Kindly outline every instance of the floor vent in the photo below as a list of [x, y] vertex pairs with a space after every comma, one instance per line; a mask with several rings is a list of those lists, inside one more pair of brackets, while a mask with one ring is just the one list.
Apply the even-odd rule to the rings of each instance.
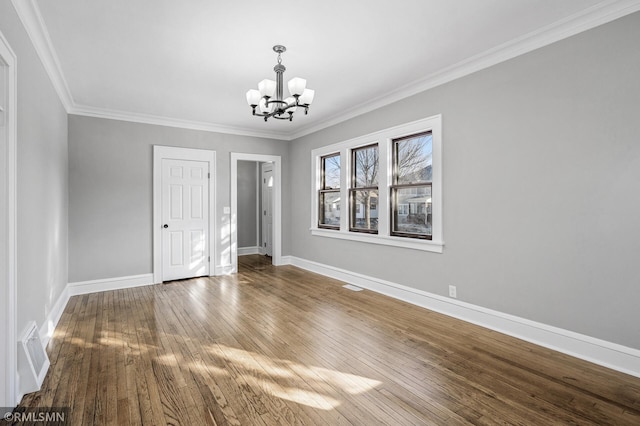
[[349, 284], [345, 284], [347, 285], [343, 285], [343, 288], [345, 288], [349, 290], [356, 291], [362, 291], [363, 289], [359, 287]]
[[48, 370], [50, 363], [39, 336], [38, 328], [35, 322], [31, 322], [27, 327], [23, 333], [18, 345], [18, 358], [19, 388], [20, 394], [23, 395], [39, 390]]

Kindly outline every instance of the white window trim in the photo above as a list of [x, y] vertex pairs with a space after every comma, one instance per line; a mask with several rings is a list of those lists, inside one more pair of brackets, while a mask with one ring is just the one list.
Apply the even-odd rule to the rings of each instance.
[[[311, 186], [311, 234], [316, 236], [340, 239], [442, 253], [444, 245], [443, 234], [442, 199], [442, 135], [441, 114], [404, 124], [352, 139], [316, 149], [311, 152], [312, 181]], [[390, 236], [390, 228], [389, 189], [392, 178], [391, 144], [393, 139], [428, 131], [432, 131], [432, 240]], [[348, 191], [350, 187], [351, 165], [350, 158], [352, 149], [375, 143], [378, 144], [380, 163], [378, 210], [378, 234], [368, 234], [349, 231]], [[321, 165], [320, 158], [333, 153], [341, 153], [341, 197], [340, 205], [341, 213], [340, 230], [318, 228], [318, 192], [320, 183]]]

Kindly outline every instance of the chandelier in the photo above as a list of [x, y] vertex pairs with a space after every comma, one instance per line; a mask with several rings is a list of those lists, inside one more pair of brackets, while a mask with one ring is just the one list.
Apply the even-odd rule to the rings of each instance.
[[[276, 119], [292, 121], [293, 115], [299, 107], [304, 109], [306, 115], [314, 97], [314, 90], [306, 88], [306, 80], [298, 77], [289, 80], [288, 85], [290, 96], [283, 100], [283, 74], [286, 69], [282, 63], [281, 54], [286, 51], [286, 47], [281, 45], [277, 45], [272, 48], [278, 54], [277, 63], [274, 67], [276, 74], [276, 80], [263, 79], [258, 85], [258, 90], [252, 89], [246, 92], [247, 103], [252, 107], [252, 112], [254, 116], [264, 117], [265, 122], [271, 117]], [[260, 112], [255, 111], [257, 107]]]

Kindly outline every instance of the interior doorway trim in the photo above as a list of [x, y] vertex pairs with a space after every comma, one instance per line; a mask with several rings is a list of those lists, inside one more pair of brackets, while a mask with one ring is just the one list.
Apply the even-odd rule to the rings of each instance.
[[215, 202], [216, 164], [216, 155], [215, 151], [199, 149], [154, 145], [153, 150], [153, 283], [162, 283], [162, 159], [176, 159], [202, 161], [209, 163], [210, 176], [209, 187], [209, 255], [210, 259], [209, 266], [209, 276], [215, 275], [216, 267], [217, 251]]
[[236, 274], [238, 267], [237, 252], [237, 177], [238, 161], [270, 162], [274, 164], [274, 183], [273, 206], [273, 250], [272, 265], [282, 265], [281, 242], [281, 234], [282, 230], [281, 223], [282, 194], [281, 189], [281, 157], [273, 155], [254, 154], [244, 153], [235, 153], [231, 152], [231, 174], [230, 178], [231, 186], [230, 232], [231, 236], [231, 272]]
[[17, 144], [17, 57], [0, 31], [0, 64], [5, 70], [5, 78], [0, 84], [6, 85], [6, 101], [2, 104], [5, 124], [0, 130], [4, 132], [6, 147], [4, 151], [2, 168], [5, 175], [0, 179], [2, 190], [6, 195], [6, 199], [1, 208], [2, 227], [6, 236], [0, 262], [0, 270], [2, 274], [0, 281], [0, 315], [2, 327], [0, 340], [2, 344], [0, 356], [0, 387], [0, 407], [15, 407], [19, 401], [17, 400], [17, 253], [16, 219], [17, 215], [17, 158], [16, 154]]

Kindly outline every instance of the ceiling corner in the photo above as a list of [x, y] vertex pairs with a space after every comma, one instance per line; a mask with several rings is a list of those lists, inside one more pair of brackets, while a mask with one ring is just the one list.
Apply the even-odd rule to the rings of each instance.
[[68, 113], [73, 109], [74, 101], [65, 78], [47, 29], [37, 4], [36, 0], [12, 0], [12, 3], [46, 71], [65, 109]]

